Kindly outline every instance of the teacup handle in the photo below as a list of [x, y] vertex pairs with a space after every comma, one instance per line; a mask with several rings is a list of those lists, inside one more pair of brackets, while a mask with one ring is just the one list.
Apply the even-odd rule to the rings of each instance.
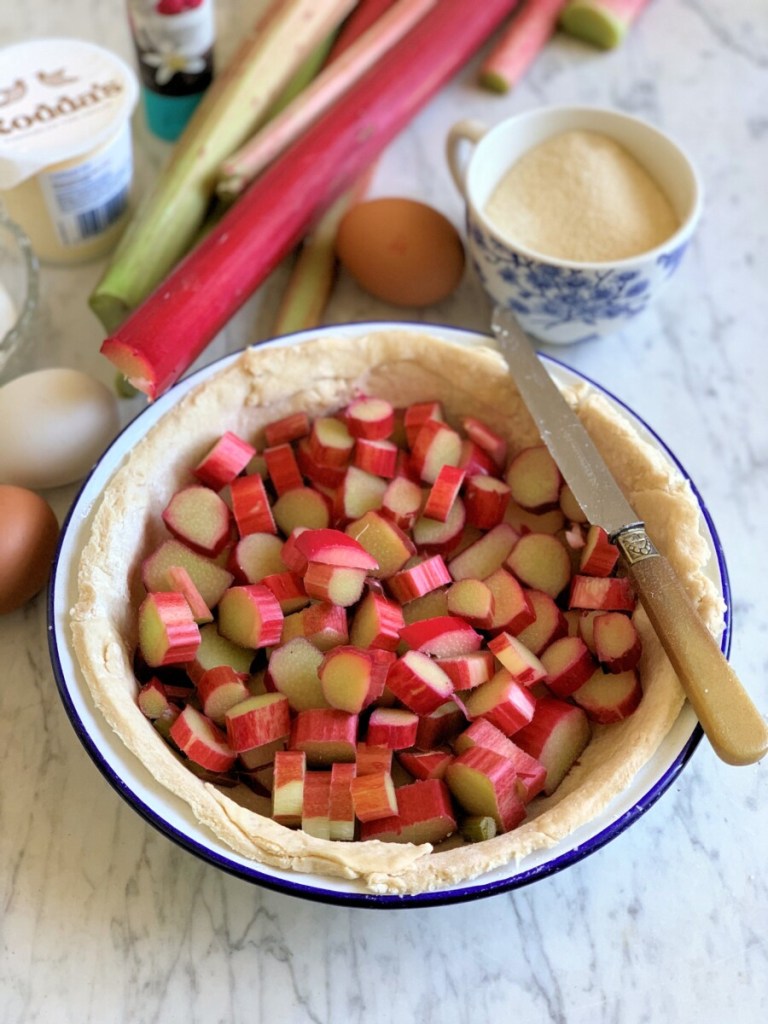
[[466, 198], [466, 176], [467, 162], [461, 160], [461, 151], [465, 143], [476, 145], [489, 130], [488, 126], [479, 120], [471, 119], [465, 119], [453, 125], [449, 131], [446, 142], [446, 155], [449, 168], [455, 184], [460, 193]]

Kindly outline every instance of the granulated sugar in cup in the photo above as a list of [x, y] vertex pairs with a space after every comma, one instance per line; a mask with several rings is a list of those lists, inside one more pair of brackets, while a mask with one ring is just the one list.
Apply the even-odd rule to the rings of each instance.
[[10, 217], [24, 229], [40, 259], [58, 263], [80, 262], [102, 256], [113, 247], [126, 223], [133, 173], [130, 117], [137, 101], [138, 85], [133, 71], [114, 54], [93, 44], [74, 39], [59, 38], [28, 41], [0, 50], [0, 197]]

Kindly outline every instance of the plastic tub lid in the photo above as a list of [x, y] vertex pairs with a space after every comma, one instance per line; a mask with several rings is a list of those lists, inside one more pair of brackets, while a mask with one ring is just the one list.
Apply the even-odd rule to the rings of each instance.
[[138, 95], [137, 79], [131, 68], [116, 55], [96, 45], [77, 39], [53, 38], [23, 42], [0, 50], [0, 189], [10, 189], [49, 166], [90, 152], [109, 140], [133, 111]]

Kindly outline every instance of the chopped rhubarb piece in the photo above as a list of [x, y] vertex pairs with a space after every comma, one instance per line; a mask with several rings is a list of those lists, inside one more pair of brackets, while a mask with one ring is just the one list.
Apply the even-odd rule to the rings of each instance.
[[526, 809], [518, 794], [515, 768], [509, 760], [492, 750], [477, 746], [469, 749], [458, 756], [446, 770], [446, 782], [453, 796], [466, 811], [474, 815], [487, 815], [493, 818], [499, 832], [508, 832], [522, 822], [526, 815]]
[[506, 472], [506, 481], [509, 486], [512, 500], [528, 511], [539, 513], [558, 507], [560, 490], [563, 482], [560, 472], [549, 451], [543, 444], [524, 449], [515, 456]]
[[531, 721], [536, 705], [536, 699], [530, 692], [528, 688], [517, 682], [507, 670], [502, 668], [491, 680], [471, 692], [466, 701], [466, 707], [470, 718], [485, 717], [506, 735], [511, 736]]
[[396, 660], [387, 677], [387, 686], [402, 703], [417, 715], [428, 715], [450, 698], [454, 690], [452, 681], [429, 656], [417, 650], [409, 650]]
[[461, 820], [460, 829], [461, 835], [464, 840], [469, 843], [482, 842], [494, 838], [499, 833], [496, 824], [494, 817], [486, 815], [467, 815]]
[[517, 638], [506, 632], [502, 631], [489, 641], [488, 647], [507, 671], [513, 676], [516, 681], [529, 688], [547, 677], [547, 672], [541, 661]]
[[572, 694], [590, 678], [597, 667], [592, 654], [582, 639], [577, 636], [566, 636], [556, 640], [541, 653], [541, 661], [547, 673], [546, 683], [549, 689], [557, 696], [566, 697]]
[[225, 734], [208, 719], [191, 705], [187, 705], [177, 717], [170, 729], [170, 737], [179, 749], [193, 762], [208, 770], [215, 772], [228, 772], [235, 763], [236, 755], [228, 745]]
[[311, 605], [302, 612], [303, 618], [303, 635], [315, 645], [320, 651], [326, 651], [332, 647], [348, 642], [348, 630], [346, 609], [328, 602], [319, 602]]
[[[368, 552], [358, 540], [342, 531], [334, 529], [311, 529], [296, 534], [293, 543], [295, 548], [307, 561], [329, 565], [365, 569], [368, 573], [378, 569], [378, 562]], [[297, 568], [293, 564], [288, 568]]]
[[520, 533], [531, 532], [556, 534], [563, 529], [565, 522], [564, 514], [560, 508], [553, 509], [542, 513], [534, 513], [524, 509], [511, 499], [504, 514], [504, 521]]
[[605, 673], [602, 669], [598, 669], [587, 682], [573, 694], [573, 699], [586, 713], [591, 720], [601, 724], [611, 724], [622, 720], [632, 714], [640, 703], [643, 691], [637, 671], [632, 669], [618, 673]]
[[236, 478], [230, 485], [230, 491], [232, 502], [232, 510], [241, 538], [253, 534], [271, 535], [276, 533], [276, 527], [269, 499], [262, 479], [259, 475], [253, 474]]
[[186, 569], [208, 608], [214, 608], [233, 580], [233, 575], [208, 557], [198, 554], [177, 539], [169, 539], [163, 543], [143, 561], [141, 569], [142, 581], [147, 591], [168, 591], [174, 589], [166, 571], [172, 566], [180, 566]]
[[478, 650], [482, 643], [482, 636], [466, 622], [458, 616], [447, 615], [418, 621], [404, 626], [400, 633], [401, 638], [412, 650], [440, 657], [450, 657], [468, 653]]
[[297, 442], [295, 450], [296, 460], [301, 470], [302, 474], [310, 480], [312, 484], [319, 488], [323, 487], [333, 489], [339, 486], [343, 481], [347, 467], [343, 465], [327, 465], [318, 461], [311, 452], [309, 438], [305, 437]]
[[302, 574], [308, 563], [307, 557], [301, 552], [297, 546], [297, 542], [299, 538], [307, 529], [303, 527], [296, 527], [291, 532], [282, 547], [280, 555], [285, 568]]
[[585, 524], [588, 518], [576, 500], [572, 490], [568, 484], [564, 483], [560, 492], [559, 502], [560, 508], [567, 520], [575, 524]]
[[351, 793], [356, 817], [362, 822], [367, 822], [383, 818], [392, 817], [397, 814], [397, 806], [395, 790], [389, 773], [380, 772], [375, 774], [357, 775], [351, 782]]
[[350, 646], [340, 646], [332, 649], [325, 654], [318, 671], [325, 697], [331, 707], [353, 714], [357, 714], [381, 695], [386, 675], [375, 672], [373, 656], [366, 651]]
[[[364, 438], [358, 438], [355, 444], [353, 459], [353, 465], [357, 468], [375, 476], [391, 480], [396, 475], [398, 448], [393, 443], [385, 440], [372, 440]], [[383, 503], [383, 495], [386, 489], [382, 493], [381, 499]]]
[[465, 474], [463, 470], [451, 465], [442, 465], [439, 470], [436, 478], [427, 496], [422, 515], [428, 518], [446, 522], [451, 508], [457, 497], [464, 481]]
[[304, 832], [319, 839], [330, 839], [330, 809], [331, 771], [307, 771], [304, 777], [301, 827]]
[[393, 748], [386, 746], [376, 746], [366, 743], [358, 743], [356, 750], [356, 767], [358, 775], [372, 774], [379, 772], [385, 772], [391, 774]]
[[408, 710], [397, 708], [377, 707], [370, 715], [366, 737], [366, 743], [371, 747], [385, 747], [391, 750], [398, 750], [413, 746], [415, 742], [419, 723], [417, 714]]
[[453, 761], [453, 756], [450, 752], [441, 750], [425, 751], [414, 751], [400, 750], [397, 755], [401, 765], [417, 780], [440, 779], [444, 777], [446, 768]]
[[345, 522], [359, 518], [367, 512], [380, 508], [387, 485], [387, 481], [381, 477], [352, 465], [346, 469], [344, 478], [334, 492], [333, 511], [337, 521]]
[[461, 421], [462, 427], [469, 438], [482, 449], [488, 453], [498, 467], [502, 467], [506, 459], [507, 449], [507, 443], [505, 439], [477, 417], [471, 416], [465, 416]]
[[442, 615], [448, 615], [447, 602], [447, 587], [429, 592], [422, 597], [416, 599], [403, 606], [402, 610], [404, 619], [407, 624]]
[[594, 577], [577, 575], [572, 578], [569, 597], [569, 607], [590, 610], [613, 611], [633, 611], [636, 605], [636, 598], [629, 579], [622, 577]]
[[521, 536], [514, 528], [505, 523], [501, 523], [484, 534], [476, 541], [459, 554], [452, 558], [449, 563], [449, 569], [454, 580], [470, 578], [483, 580], [503, 565]]
[[495, 599], [493, 592], [486, 583], [480, 580], [468, 578], [455, 582], [448, 588], [447, 595], [448, 609], [451, 615], [459, 616], [474, 626], [481, 629], [490, 627], [494, 621]]
[[382, 497], [380, 512], [382, 516], [391, 520], [403, 530], [410, 529], [420, 512], [423, 499], [422, 489], [419, 484], [401, 475], [396, 475], [389, 483]]
[[394, 408], [387, 400], [370, 396], [360, 396], [347, 406], [345, 418], [348, 430], [356, 438], [371, 440], [380, 440], [389, 438], [393, 431], [395, 419]]
[[398, 815], [392, 816], [359, 823], [359, 837], [361, 841], [376, 840], [384, 842], [398, 841], [401, 830], [400, 820]]
[[533, 720], [515, 735], [514, 742], [543, 764], [547, 772], [544, 792], [549, 796], [555, 791], [587, 745], [591, 737], [589, 721], [584, 711], [571, 703], [555, 698], [542, 698], [537, 703]]
[[307, 606], [310, 599], [306, 592], [302, 577], [297, 573], [287, 570], [282, 572], [274, 573], [263, 577], [261, 581], [273, 594], [277, 600], [284, 615], [293, 613]]
[[405, 565], [403, 569], [388, 578], [387, 585], [393, 596], [400, 604], [405, 604], [451, 582], [452, 578], [441, 555], [437, 554]]
[[325, 528], [329, 526], [331, 517], [330, 504], [323, 494], [313, 488], [301, 486], [287, 490], [280, 495], [272, 507], [273, 516], [278, 527], [284, 534], [289, 535], [298, 527], [313, 529]]
[[620, 612], [606, 612], [595, 617], [593, 624], [593, 634], [595, 650], [598, 660], [605, 671], [612, 673], [624, 672], [637, 666], [642, 652], [641, 640], [633, 621], [628, 615]]
[[305, 754], [301, 751], [276, 751], [274, 758], [274, 775], [272, 791], [272, 815], [275, 821], [289, 827], [299, 827], [301, 818], [306, 761]]
[[162, 513], [162, 518], [171, 533], [178, 539], [202, 555], [215, 556], [225, 547], [230, 537], [230, 510], [223, 500], [214, 490], [202, 485], [193, 485], [179, 490], [173, 495]]
[[356, 765], [352, 763], [345, 763], [340, 762], [332, 764], [331, 771], [330, 802], [330, 839], [342, 841], [353, 841], [355, 837], [355, 816], [351, 790], [351, 784], [356, 775]]
[[287, 698], [281, 693], [267, 693], [262, 695], [248, 697], [226, 711], [225, 722], [229, 746], [236, 751], [247, 751], [288, 736], [291, 730], [289, 704]]
[[232, 642], [220, 634], [215, 623], [203, 625], [200, 629], [200, 643], [194, 656], [184, 667], [193, 683], [197, 684], [206, 670], [223, 665], [229, 665], [237, 674], [248, 676], [253, 658], [253, 651], [244, 648]]
[[167, 575], [173, 590], [177, 591], [183, 595], [190, 607], [195, 622], [200, 625], [213, 621], [213, 615], [188, 572], [183, 566], [173, 566], [167, 568]]
[[292, 710], [296, 712], [313, 708], [324, 708], [329, 706], [323, 692], [318, 672], [323, 659], [323, 652], [307, 639], [303, 637], [296, 637], [273, 651], [270, 658], [267, 673], [269, 684], [273, 688], [287, 697]]
[[206, 670], [197, 682], [197, 692], [204, 714], [218, 725], [225, 726], [225, 712], [250, 696], [244, 675], [236, 672], [230, 665], [222, 665]]
[[443, 466], [457, 466], [461, 456], [462, 442], [460, 435], [446, 424], [435, 420], [426, 420], [421, 426], [412, 445], [411, 457], [415, 468], [422, 480], [431, 484], [435, 482]]
[[429, 420], [444, 422], [444, 416], [441, 403], [437, 401], [425, 401], [427, 402], [414, 403], [404, 410], [403, 419], [403, 425], [406, 436], [407, 445], [412, 448], [421, 427]]
[[337, 417], [321, 416], [313, 421], [309, 437], [309, 453], [314, 460], [323, 465], [341, 467], [348, 465], [354, 445], [355, 439], [343, 421]]
[[356, 754], [358, 719], [356, 714], [350, 714], [335, 708], [312, 708], [298, 712], [291, 723], [289, 748], [305, 751], [309, 766], [325, 766], [337, 762], [354, 762]]
[[304, 481], [293, 450], [292, 446], [286, 443], [264, 449], [263, 455], [271, 482], [278, 496], [282, 495], [295, 488], [303, 487]]
[[535, 611], [530, 598], [530, 591], [523, 587], [515, 577], [501, 566], [483, 580], [493, 596], [493, 614], [486, 628], [492, 632], [503, 630], [514, 635], [518, 635], [535, 621]]
[[279, 642], [284, 618], [280, 605], [272, 592], [262, 584], [250, 584], [242, 586], [235, 586], [226, 591], [219, 604], [219, 629], [222, 635], [241, 646], [254, 649], [271, 646]]
[[400, 570], [415, 552], [415, 547], [409, 536], [392, 521], [385, 518], [375, 510], [369, 510], [347, 526], [346, 533], [363, 547], [376, 564], [370, 574], [381, 579], [388, 578]]
[[438, 553], [447, 554], [453, 551], [461, 540], [466, 521], [466, 513], [464, 504], [461, 498], [457, 498], [453, 503], [445, 523], [425, 516], [419, 516], [413, 524], [412, 533], [413, 540], [417, 547], [426, 553]]
[[282, 558], [283, 540], [274, 533], [266, 532], [262, 533], [252, 533], [240, 539], [231, 552], [228, 565], [239, 582], [252, 583], [259, 583], [267, 576], [286, 571], [286, 566]]
[[567, 549], [557, 537], [544, 533], [528, 533], [520, 538], [505, 561], [505, 565], [522, 583], [531, 588], [542, 591], [555, 599], [567, 586], [571, 577], [571, 561]]
[[303, 575], [303, 582], [306, 592], [310, 597], [323, 602], [328, 602], [340, 607], [350, 607], [358, 602], [362, 594], [367, 573], [365, 569], [334, 565], [310, 561]]
[[510, 739], [488, 720], [483, 718], [474, 720], [455, 740], [453, 744], [454, 749], [458, 755], [475, 745], [493, 750], [508, 759], [513, 765], [517, 774], [517, 790], [521, 800], [526, 804], [543, 790], [546, 778], [546, 769], [542, 764]]
[[451, 680], [455, 690], [464, 690], [471, 689], [491, 679], [497, 669], [495, 659], [491, 651], [483, 648], [477, 651], [462, 655], [436, 659], [437, 664], [444, 670]]
[[351, 643], [358, 648], [370, 648], [395, 651], [400, 641], [400, 631], [405, 624], [401, 606], [373, 590], [369, 590], [360, 603], [354, 614], [349, 634]]
[[202, 483], [216, 491], [220, 490], [235, 479], [246, 467], [256, 453], [252, 446], [232, 432], [225, 432], [193, 470], [194, 474]]
[[138, 622], [139, 649], [146, 664], [151, 667], [185, 663], [193, 658], [200, 644], [200, 631], [188, 603], [182, 594], [175, 592], [156, 592], [147, 595], [139, 608]]
[[601, 526], [591, 525], [588, 530], [585, 545], [582, 551], [579, 567], [579, 571], [586, 576], [607, 577], [611, 575], [619, 559], [619, 551], [617, 546], [610, 541], [606, 532]]
[[467, 523], [485, 530], [491, 529], [502, 522], [510, 499], [509, 487], [505, 482], [492, 476], [477, 474], [468, 477], [464, 492], [464, 500], [466, 509]]
[[498, 470], [490, 455], [471, 440], [463, 437], [458, 467], [464, 470], [467, 477], [482, 475], [494, 475]]
[[467, 724], [467, 716], [454, 697], [440, 705], [432, 712], [419, 718], [418, 726], [414, 746], [421, 750], [430, 750], [452, 741]]
[[267, 767], [273, 767], [274, 759], [277, 753], [285, 749], [287, 737], [282, 737], [276, 740], [239, 753], [238, 759], [244, 770], [248, 772], [256, 772]]
[[438, 777], [413, 782], [396, 790], [398, 816], [400, 820], [401, 830], [399, 840], [403, 842], [436, 844], [456, 832], [456, 824], [448, 788]]
[[157, 719], [169, 713], [171, 706], [165, 687], [159, 679], [154, 677], [140, 687], [137, 697], [137, 702], [140, 709], [145, 716], [150, 719]]
[[555, 640], [568, 634], [568, 625], [563, 613], [553, 599], [549, 595], [537, 590], [527, 590], [526, 595], [534, 614], [533, 621], [516, 633], [518, 639], [537, 656]]
[[306, 412], [300, 411], [288, 415], [265, 426], [265, 437], [267, 445], [272, 447], [297, 440], [308, 435], [310, 430], [309, 418]]

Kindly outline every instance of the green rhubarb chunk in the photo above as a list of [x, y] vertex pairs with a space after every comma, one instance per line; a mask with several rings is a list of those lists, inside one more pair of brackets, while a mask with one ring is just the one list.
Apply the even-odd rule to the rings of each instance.
[[617, 47], [623, 40], [627, 32], [628, 24], [600, 5], [587, 0], [572, 0], [563, 11], [560, 17], [560, 27], [568, 34], [603, 49], [611, 49]]
[[461, 834], [465, 840], [472, 843], [483, 841], [494, 838], [497, 833], [497, 827], [494, 818], [490, 816], [472, 815], [465, 818], [461, 824]]

